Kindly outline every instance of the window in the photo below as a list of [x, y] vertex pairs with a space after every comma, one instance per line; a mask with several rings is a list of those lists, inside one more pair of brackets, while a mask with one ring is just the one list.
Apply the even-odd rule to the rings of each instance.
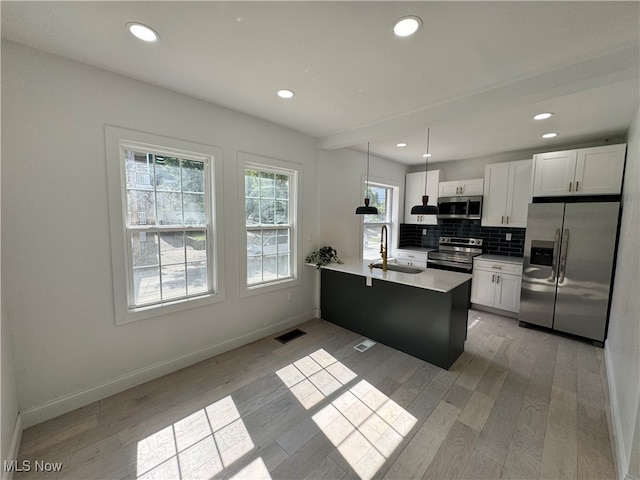
[[296, 237], [296, 196], [297, 170], [255, 163], [246, 160], [243, 164], [244, 188], [244, 222], [246, 237], [246, 288], [251, 289], [284, 283], [294, 280], [296, 276], [296, 257], [295, 253]]
[[214, 155], [203, 151], [212, 148], [149, 135], [107, 128], [110, 211], [112, 222], [112, 242], [114, 269], [114, 287], [116, 299], [117, 324], [165, 312], [168, 307], [194, 302], [189, 307], [198, 305], [216, 296], [217, 246], [214, 226], [215, 208], [213, 181]]
[[394, 191], [393, 187], [380, 184], [370, 183], [366, 195], [370, 199], [371, 205], [378, 209], [378, 215], [364, 215], [363, 232], [363, 259], [380, 259], [381, 233], [383, 224], [387, 226], [387, 232], [388, 246], [392, 246], [395, 233], [392, 229], [393, 225], [393, 205]]

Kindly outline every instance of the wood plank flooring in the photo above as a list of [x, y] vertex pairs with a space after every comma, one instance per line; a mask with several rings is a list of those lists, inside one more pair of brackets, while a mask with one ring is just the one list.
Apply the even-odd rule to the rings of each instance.
[[[14, 479], [216, 479], [220, 478], [325, 479], [615, 479], [609, 422], [609, 405], [602, 350], [582, 342], [536, 330], [519, 328], [517, 320], [479, 311], [469, 311], [469, 333], [464, 352], [448, 372], [379, 343], [363, 353], [353, 348], [363, 337], [319, 319], [298, 326], [308, 334], [283, 345], [269, 337], [105, 399], [24, 431], [17, 466], [30, 466], [30, 471], [15, 472]], [[62, 466], [59, 472], [47, 471], [56, 461]]]

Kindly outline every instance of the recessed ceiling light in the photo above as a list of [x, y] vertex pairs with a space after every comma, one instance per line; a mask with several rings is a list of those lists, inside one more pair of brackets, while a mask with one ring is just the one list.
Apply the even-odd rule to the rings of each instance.
[[541, 113], [537, 114], [532, 118], [535, 120], [542, 120], [550, 118], [554, 114], [551, 112], [544, 112], [546, 113]]
[[421, 156], [424, 158], [429, 158], [433, 155], [430, 153], [426, 153]]
[[398, 143], [397, 142], [396, 147], [404, 148], [402, 147], [407, 147], [408, 145], [407, 143], [401, 142], [402, 143]]
[[393, 30], [395, 35], [401, 37], [406, 37], [412, 35], [420, 29], [422, 22], [420, 18], [416, 16], [406, 16], [399, 19], [394, 23]]
[[543, 134], [542, 137], [543, 138], [547, 139], [556, 137], [559, 134], [555, 133], [545, 133], [547, 134]]
[[157, 32], [151, 28], [143, 24], [135, 22], [129, 22], [126, 26], [130, 33], [139, 39], [148, 42], [154, 42], [158, 40], [159, 36]]
[[294, 96], [294, 92], [292, 90], [288, 89], [281, 89], [277, 91], [277, 95], [281, 98], [288, 99], [293, 97]]

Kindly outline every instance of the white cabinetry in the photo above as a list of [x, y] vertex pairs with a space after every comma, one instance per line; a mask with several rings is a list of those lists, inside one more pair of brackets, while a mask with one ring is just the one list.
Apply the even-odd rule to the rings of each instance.
[[533, 187], [533, 197], [550, 196], [620, 194], [621, 190], [626, 148], [626, 144], [604, 146], [538, 154], [534, 156]]
[[440, 182], [439, 187], [439, 196], [443, 197], [462, 196], [474, 196], [483, 194], [483, 179], [472, 179], [470, 180], [451, 181], [445, 182]]
[[520, 290], [522, 278], [522, 264], [505, 261], [476, 258], [474, 262], [471, 295], [471, 302], [475, 304], [515, 313], [519, 312], [520, 300]]
[[398, 249], [396, 252], [396, 258], [395, 256], [396, 263], [404, 265], [413, 266], [418, 268], [427, 269], [427, 253], [419, 252], [411, 250], [403, 249]]
[[485, 165], [484, 191], [482, 219], [482, 226], [526, 227], [528, 204], [531, 199], [531, 180], [532, 160], [523, 160], [521, 161], [507, 162], [495, 164]]
[[440, 170], [429, 171], [427, 175], [423, 172], [410, 173], [406, 175], [405, 182], [405, 212], [404, 223], [417, 224], [433, 225], [437, 224], [437, 219], [435, 215], [411, 215], [411, 207], [421, 204], [422, 197], [425, 193], [425, 177], [427, 180], [426, 191], [429, 198], [428, 205], [437, 206], [438, 196], [438, 187], [440, 180]]

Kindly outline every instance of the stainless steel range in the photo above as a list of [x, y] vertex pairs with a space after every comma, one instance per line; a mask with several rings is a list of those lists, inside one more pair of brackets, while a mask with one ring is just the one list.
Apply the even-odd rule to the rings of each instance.
[[482, 254], [483, 239], [451, 237], [440, 237], [438, 250], [428, 252], [427, 267], [430, 268], [468, 273], [472, 273], [473, 263], [473, 257]]

